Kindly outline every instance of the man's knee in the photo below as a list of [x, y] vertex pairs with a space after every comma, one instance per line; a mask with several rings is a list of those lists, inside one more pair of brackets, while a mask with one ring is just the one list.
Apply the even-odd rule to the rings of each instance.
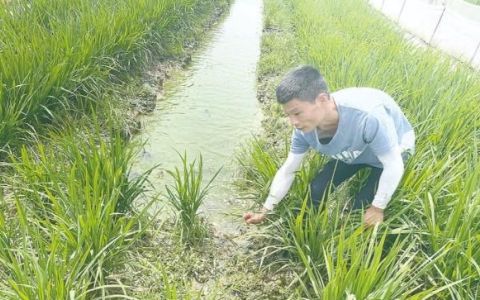
[[313, 180], [310, 184], [310, 193], [313, 206], [316, 208], [327, 198], [329, 193], [332, 188], [332, 184], [331, 180], [330, 180], [324, 179], [326, 180], [316, 180], [318, 181]]
[[331, 160], [321, 169], [313, 179], [310, 184], [310, 192], [312, 203], [316, 209], [320, 204], [322, 202], [328, 197], [328, 193], [334, 188], [333, 183], [333, 179], [336, 167], [336, 161]]

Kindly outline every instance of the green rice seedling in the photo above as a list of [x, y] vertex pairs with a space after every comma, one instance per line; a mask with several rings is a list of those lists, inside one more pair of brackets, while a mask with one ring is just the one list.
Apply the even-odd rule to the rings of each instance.
[[206, 225], [197, 213], [211, 187], [213, 180], [217, 177], [221, 170], [221, 168], [215, 173], [209, 181], [204, 184], [203, 179], [203, 162], [201, 154], [198, 160], [188, 161], [186, 151], [183, 155], [179, 154], [181, 162], [181, 168], [176, 167], [172, 170], [166, 170], [175, 183], [166, 186], [166, 196], [168, 201], [174, 209], [178, 217], [177, 221], [179, 225], [180, 233], [180, 237], [182, 241], [188, 244], [193, 244], [197, 242], [201, 242], [208, 232]]
[[[259, 139], [252, 139], [237, 155], [236, 159], [241, 169], [243, 180], [236, 182], [240, 189], [248, 187], [248, 191], [252, 193], [251, 198], [258, 204], [262, 204], [268, 194], [271, 181], [281, 163], [280, 156], [278, 155], [274, 155], [267, 151], [267, 144], [263, 141]], [[285, 151], [281, 154], [285, 155]]]
[[[299, 208], [303, 205], [304, 199], [308, 199], [310, 202], [310, 183], [317, 174], [324, 164], [326, 163], [327, 159], [324, 157], [316, 155], [313, 153], [309, 153], [304, 160], [300, 169], [297, 173], [294, 182], [290, 191], [285, 200], [285, 206]], [[281, 204], [280, 210], [283, 211], [284, 209]], [[340, 207], [341, 205], [337, 205]]]
[[401, 241], [397, 240], [386, 249], [385, 244], [388, 232], [379, 235], [377, 230], [367, 231], [360, 227], [353, 231], [342, 229], [339, 234], [322, 245], [324, 258], [320, 263], [314, 260], [308, 261], [302, 258], [308, 274], [307, 284], [302, 281], [302, 286], [305, 292], [309, 295], [309, 283], [313, 283], [315, 297], [326, 299], [337, 299], [345, 297], [349, 294], [354, 296], [358, 299], [396, 299], [408, 296], [412, 296], [421, 284], [419, 277], [421, 273], [429, 269], [431, 262], [421, 266], [415, 266], [414, 261], [416, 257], [413, 244], [408, 244], [408, 239]]
[[477, 166], [466, 166], [467, 174], [461, 179], [452, 184], [447, 195], [429, 193], [420, 199], [424, 215], [420, 224], [424, 229], [428, 243], [423, 249], [424, 253], [428, 255], [440, 248], [448, 246], [449, 250], [441, 259], [436, 262], [437, 268], [435, 272], [440, 279], [448, 283], [459, 282], [448, 289], [449, 297], [465, 299], [475, 298], [480, 290], [480, 269], [478, 263], [480, 259], [479, 253], [475, 249], [480, 248], [480, 242], [474, 232], [478, 232], [480, 219], [479, 215], [480, 199], [478, 192], [480, 173]]
[[[88, 291], [91, 282], [89, 273], [94, 271], [89, 268], [86, 262], [87, 253], [79, 253], [75, 255], [73, 251], [67, 251], [63, 241], [62, 233], [49, 231], [53, 229], [41, 225], [39, 221], [28, 219], [27, 214], [23, 212], [18, 214], [20, 225], [19, 231], [23, 236], [20, 241], [14, 241], [15, 237], [4, 235], [0, 240], [0, 259], [7, 272], [8, 276], [0, 293], [2, 299], [65, 299], [75, 295], [74, 299], [88, 299], [84, 296], [76, 297]], [[22, 204], [17, 203], [18, 213], [22, 209]], [[49, 233], [49, 238], [45, 237], [45, 232]]]
[[[316, 211], [309, 210], [307, 205], [308, 199], [304, 200], [301, 212], [286, 218], [286, 223], [276, 228], [275, 240], [281, 241], [281, 249], [271, 249], [271, 254], [281, 251], [289, 253], [286, 260], [280, 260], [275, 263], [291, 265], [297, 273], [297, 282], [303, 295], [311, 299], [343, 299], [349, 295], [358, 299], [397, 299], [411, 297], [418, 299], [436, 294], [449, 287], [443, 286], [422, 291], [422, 284], [421, 276], [432, 270], [435, 262], [439, 260], [448, 253], [445, 246], [429, 257], [423, 257], [418, 248], [409, 238], [401, 237], [394, 238], [393, 242], [387, 242], [391, 233], [387, 231], [379, 232], [377, 227], [372, 231], [358, 226], [358, 215], [345, 214], [338, 206], [331, 210], [327, 209]], [[417, 262], [420, 257], [427, 258], [421, 263]], [[302, 268], [295, 267], [300, 263]]]
[[306, 250], [307, 254], [312, 260], [317, 261], [323, 259], [322, 250], [324, 243], [328, 241], [331, 237], [335, 235], [339, 227], [341, 220], [340, 215], [341, 211], [337, 205], [333, 210], [314, 210], [307, 204], [310, 200], [309, 197], [305, 197], [299, 214], [289, 213], [287, 219], [286, 227], [281, 229], [284, 243], [294, 246], [293, 250], [297, 253], [299, 245]]
[[61, 299], [70, 298], [87, 299], [100, 294], [108, 295], [110, 286], [106, 285], [105, 277], [109, 272], [122, 263], [123, 254], [134, 242], [140, 238], [145, 228], [143, 224], [148, 205], [138, 213], [131, 204], [142, 193], [148, 172], [132, 180], [128, 179], [130, 162], [135, 152], [118, 136], [112, 134], [109, 138], [94, 132], [80, 134], [68, 129], [58, 134], [52, 133], [48, 140], [49, 147], [40, 141], [31, 150], [23, 146], [20, 156], [11, 155], [10, 167], [15, 175], [8, 181], [9, 186], [13, 189], [18, 228], [4, 237], [0, 258], [7, 270], [9, 291], [4, 294], [14, 295], [23, 299]]

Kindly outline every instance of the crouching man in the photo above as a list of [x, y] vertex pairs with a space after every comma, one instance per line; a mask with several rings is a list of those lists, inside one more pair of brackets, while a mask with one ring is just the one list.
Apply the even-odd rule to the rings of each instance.
[[327, 198], [329, 192], [363, 168], [371, 168], [368, 179], [354, 199], [352, 205], [353, 209], [367, 208], [364, 217], [365, 224], [370, 226], [383, 221], [385, 208], [399, 184], [404, 172], [404, 162], [414, 150], [415, 136], [413, 129], [398, 105], [389, 95], [380, 90], [362, 87], [348, 88], [329, 93], [326, 82], [318, 70], [310, 66], [302, 66], [291, 71], [284, 77], [276, 90], [277, 101], [281, 104], [286, 115], [294, 128], [291, 141], [290, 152], [285, 162], [277, 172], [270, 187], [270, 192], [260, 212], [246, 212], [243, 219], [249, 224], [261, 223], [269, 212], [284, 198], [290, 187], [305, 155], [310, 148], [331, 158], [316, 175], [310, 184], [312, 205], [316, 208]]

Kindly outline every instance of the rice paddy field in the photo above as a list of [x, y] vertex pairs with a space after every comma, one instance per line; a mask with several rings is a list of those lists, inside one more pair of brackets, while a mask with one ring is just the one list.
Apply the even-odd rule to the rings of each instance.
[[[151, 111], [159, 96], [148, 90], [145, 77], [153, 65], [162, 70], [157, 81], [169, 81], [169, 68], [179, 71], [188, 67], [193, 52], [232, 5], [231, 1], [180, 0], [30, 1], [16, 0], [0, 2], [0, 173], [0, 299], [480, 299], [480, 103], [480, 74], [469, 66], [455, 61], [437, 49], [418, 48], [404, 39], [402, 31], [362, 0], [264, 0], [261, 52], [256, 74], [257, 97], [263, 114], [262, 130], [243, 144], [235, 156], [238, 172], [234, 184], [254, 210], [263, 203], [276, 170], [288, 153], [291, 130], [274, 98], [275, 86], [289, 68], [306, 63], [320, 68], [332, 91], [351, 86], [370, 86], [385, 90], [396, 99], [417, 131], [416, 154], [408, 161], [402, 182], [388, 207], [384, 224], [365, 229], [361, 213], [346, 213], [343, 208], [366, 175], [350, 181], [330, 198], [324, 210], [309, 212], [306, 203], [309, 180], [326, 159], [312, 154], [305, 162], [289, 194], [265, 224], [255, 227], [242, 226], [234, 237], [221, 234], [198, 212], [220, 173], [204, 174], [205, 161], [179, 152], [179, 165], [165, 173], [171, 180], [163, 195], [151, 195], [152, 186], [166, 184], [151, 176], [156, 166], [133, 176], [132, 166], [144, 146], [131, 138], [141, 129], [138, 116]], [[161, 202], [175, 212], [168, 220], [163, 209], [151, 209]], [[232, 213], [240, 221], [241, 214]]]
[[147, 172], [132, 179], [128, 177], [132, 161], [139, 148], [128, 142], [128, 131], [125, 126], [130, 115], [129, 90], [138, 89], [133, 78], [137, 74], [155, 58], [181, 60], [190, 47], [228, 4], [226, 1], [97, 1], [84, 0], [80, 1], [9, 1], [0, 3], [0, 139], [1, 159], [0, 270], [0, 299], [95, 299], [130, 298], [131, 290], [112, 277], [116, 269], [125, 265], [126, 254], [133, 244], [141, 240], [152, 219], [145, 213], [150, 202], [132, 205], [145, 189]]
[[[301, 63], [312, 64], [322, 70], [332, 90], [350, 86], [375, 86], [393, 95], [414, 125], [417, 134], [416, 155], [408, 162], [401, 185], [388, 208], [386, 224], [372, 230], [362, 228], [360, 216], [342, 214], [341, 207], [348, 198], [348, 191], [339, 192], [335, 200], [330, 201], [329, 208], [314, 215], [301, 213], [294, 217], [290, 214], [292, 206], [304, 207], [305, 190], [314, 170], [324, 162], [322, 158], [312, 158], [296, 178], [296, 182], [286, 202], [279, 210], [283, 222], [274, 222], [268, 234], [273, 242], [270, 250], [274, 257], [272, 264], [291, 265], [296, 271], [300, 297], [317, 299], [478, 299], [480, 293], [479, 244], [479, 139], [478, 120], [480, 93], [479, 74], [467, 66], [457, 64], [438, 51], [418, 49], [403, 40], [401, 31], [361, 1], [267, 1], [265, 26], [268, 30], [263, 39], [262, 59], [259, 64], [260, 93], [263, 97], [268, 117], [264, 123], [270, 134], [254, 142], [243, 158], [246, 177], [256, 187], [258, 199], [263, 199], [268, 191], [260, 187], [268, 185], [275, 169], [286, 155], [287, 144], [277, 141], [287, 141], [291, 130], [279, 119], [280, 111], [273, 103], [273, 88], [283, 73], [291, 67]], [[277, 254], [283, 252], [283, 261]], [[353, 190], [358, 182], [352, 182]]]

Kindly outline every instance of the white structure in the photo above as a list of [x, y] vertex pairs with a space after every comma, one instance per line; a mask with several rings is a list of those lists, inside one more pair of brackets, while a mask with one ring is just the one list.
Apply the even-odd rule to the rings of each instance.
[[480, 70], [480, 6], [476, 5], [460, 0], [371, 0], [368, 2], [398, 24], [404, 29], [431, 45], [439, 48], [465, 62], [469, 63], [476, 68]]

